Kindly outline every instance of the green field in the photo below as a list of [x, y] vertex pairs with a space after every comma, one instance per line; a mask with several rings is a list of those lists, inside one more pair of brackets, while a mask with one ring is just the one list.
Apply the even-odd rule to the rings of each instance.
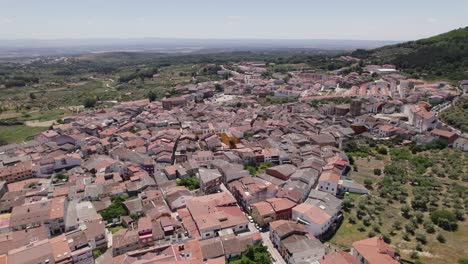
[[35, 135], [43, 131], [47, 130], [47, 127], [30, 127], [23, 125], [17, 125], [13, 126], [0, 126], [0, 143], [7, 144], [14, 143], [18, 143], [32, 139], [34, 135]]

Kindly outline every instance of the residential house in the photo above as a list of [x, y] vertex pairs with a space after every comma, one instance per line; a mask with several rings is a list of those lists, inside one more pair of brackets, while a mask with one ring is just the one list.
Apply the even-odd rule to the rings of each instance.
[[255, 222], [261, 226], [266, 226], [269, 222], [277, 220], [287, 220], [291, 219], [292, 213], [292, 209], [296, 204], [296, 203], [286, 198], [271, 198], [262, 202], [251, 204], [251, 215]]
[[404, 109], [405, 114], [407, 114], [409, 124], [412, 125], [417, 128], [419, 132], [426, 131], [435, 128], [435, 127], [437, 123], [437, 116], [435, 116], [435, 114], [428, 111], [427, 110], [424, 105], [420, 104], [416, 105], [413, 105], [405, 106]]
[[139, 249], [142, 246], [139, 242], [139, 236], [137, 230], [122, 229], [117, 232], [117, 233], [113, 234], [112, 241], [112, 254], [114, 257], [125, 253], [131, 251]]
[[458, 149], [466, 152], [467, 150], [468, 152], [468, 139], [460, 137], [454, 141], [453, 147], [456, 149]]
[[449, 146], [452, 146], [457, 138], [458, 138], [458, 135], [455, 133], [451, 131], [443, 130], [436, 128], [431, 131], [430, 132], [431, 135], [439, 139], [443, 140], [447, 142]]
[[292, 218], [300, 223], [305, 225], [308, 231], [315, 236], [319, 236], [328, 231], [330, 227], [334, 222], [333, 216], [328, 214], [325, 210], [323, 210], [319, 207], [307, 203], [303, 203], [298, 205], [292, 209]]
[[374, 132], [376, 132], [379, 137], [384, 138], [395, 136], [398, 129], [393, 126], [385, 124], [382, 125], [379, 125]]
[[282, 164], [284, 165], [280, 165], [272, 167], [266, 169], [266, 173], [274, 177], [284, 180], [288, 180], [289, 178], [297, 169], [298, 168], [291, 164]]
[[285, 239], [281, 242], [285, 250], [284, 251], [283, 257], [287, 264], [291, 264], [312, 263], [318, 261], [321, 257], [325, 255], [325, 248], [323, 244], [319, 240], [315, 239], [311, 239], [303, 236], [292, 236]]
[[325, 192], [332, 193], [330, 194], [336, 195], [338, 191], [338, 185], [341, 178], [339, 173], [334, 170], [325, 170], [327, 171], [323, 171], [319, 178], [318, 183], [318, 190]]
[[299, 263], [312, 263], [325, 255], [325, 248], [322, 243], [309, 233], [302, 224], [290, 221], [285, 221], [282, 220], [278, 221], [270, 222], [270, 238], [274, 246], [276, 247], [283, 258], [288, 264]]
[[200, 168], [198, 172], [198, 177], [200, 185], [201, 190], [206, 194], [213, 193], [219, 190], [220, 186], [222, 182], [222, 176], [218, 169], [208, 169]]
[[143, 246], [150, 246], [154, 244], [152, 230], [153, 232], [153, 227], [152, 223], [151, 218], [147, 217], [142, 217], [138, 219], [138, 231], [139, 243]]
[[0, 167], [0, 181], [5, 181], [9, 183], [20, 181], [27, 179], [33, 178], [33, 163], [30, 161], [24, 161], [22, 162], [18, 162], [11, 166], [8, 166]]
[[248, 221], [245, 215], [236, 204], [236, 200], [231, 195], [223, 192], [197, 197], [194, 197], [187, 201], [187, 208], [190, 213], [191, 217], [197, 228], [201, 239], [211, 238], [219, 235], [219, 231], [228, 229], [235, 233], [244, 231], [248, 229]]
[[184, 186], [177, 186], [169, 189], [164, 193], [165, 199], [170, 208], [174, 211], [179, 209], [182, 208], [186, 207], [186, 202], [193, 196], [191, 192]]
[[351, 253], [352, 256], [359, 261], [360, 264], [396, 264], [401, 263], [396, 259], [395, 252], [388, 244], [383, 241], [382, 237], [375, 236], [367, 239], [356, 241], [352, 244]]
[[261, 179], [257, 177], [248, 177], [244, 177], [237, 180], [233, 181], [228, 184], [228, 188], [236, 199], [239, 205], [245, 210], [250, 211], [250, 206], [254, 203], [260, 202], [270, 198], [274, 198], [277, 191], [276, 185]]

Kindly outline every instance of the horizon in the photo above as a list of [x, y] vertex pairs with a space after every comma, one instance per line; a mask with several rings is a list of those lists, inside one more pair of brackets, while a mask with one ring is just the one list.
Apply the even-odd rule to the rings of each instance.
[[[76, 2], [53, 0], [38, 1], [28, 0], [2, 0], [3, 5], [0, 11], [0, 35], [2, 40], [37, 40], [48, 41], [52, 40], [139, 39], [182, 39], [219, 40], [241, 39], [276, 40], [355, 40], [378, 41], [405, 41], [428, 37], [468, 25], [463, 11], [468, 9], [468, 2], [456, 0], [438, 1], [407, 1], [399, 0], [377, 4], [369, 0], [354, 2], [339, 0], [323, 3], [295, 0], [289, 2], [260, 0], [256, 1], [239, 0], [235, 5], [221, 5], [215, 0], [187, 1], [155, 1], [149, 2], [141, 0], [131, 1], [115, 0], [95, 1], [87, 0]], [[389, 16], [382, 15], [383, 11]]]

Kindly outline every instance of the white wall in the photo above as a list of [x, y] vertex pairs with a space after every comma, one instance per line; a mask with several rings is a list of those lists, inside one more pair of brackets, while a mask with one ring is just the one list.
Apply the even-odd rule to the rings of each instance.
[[338, 185], [332, 182], [331, 182], [320, 180], [319, 179], [318, 190], [325, 192], [332, 193], [330, 194], [336, 195], [338, 187]]

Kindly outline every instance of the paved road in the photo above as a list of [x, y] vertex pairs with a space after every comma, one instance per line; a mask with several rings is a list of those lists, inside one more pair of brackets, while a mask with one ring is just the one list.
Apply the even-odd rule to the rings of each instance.
[[269, 232], [262, 232], [264, 233], [259, 233], [261, 234], [264, 245], [267, 246], [269, 252], [274, 259], [273, 263], [286, 264], [286, 263], [278, 251], [273, 245], [269, 237]]

